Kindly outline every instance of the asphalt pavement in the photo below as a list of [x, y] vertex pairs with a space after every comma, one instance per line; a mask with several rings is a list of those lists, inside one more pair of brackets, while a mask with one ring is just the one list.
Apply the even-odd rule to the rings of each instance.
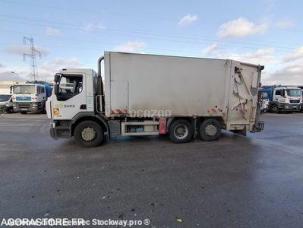
[[240, 136], [225, 132], [220, 140], [215, 142], [204, 142], [197, 140], [187, 144], [173, 144], [165, 137], [157, 137], [115, 138], [101, 147], [86, 149], [80, 147], [71, 139], [52, 140], [49, 135], [49, 121], [45, 115], [32, 115], [6, 114], [0, 116], [0, 219], [14, 217], [36, 218], [47, 217], [53, 218], [118, 219], [150, 219], [152, 227], [302, 227], [303, 220], [303, 113], [295, 114], [265, 114], [261, 116], [265, 123], [265, 130], [260, 133], [250, 134], [246, 137]]

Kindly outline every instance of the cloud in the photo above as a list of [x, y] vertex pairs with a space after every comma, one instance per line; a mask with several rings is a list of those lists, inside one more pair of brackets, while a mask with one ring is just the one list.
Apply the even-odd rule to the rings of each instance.
[[60, 70], [64, 68], [79, 68], [83, 67], [83, 66], [77, 58], [66, 58], [68, 59], [62, 58], [58, 58], [48, 61], [45, 62], [38, 66], [39, 78], [40, 79], [51, 80], [49, 81], [53, 80], [54, 74]]
[[136, 52], [143, 53], [143, 49], [145, 48], [145, 43], [140, 41], [130, 41], [126, 43], [124, 43], [119, 45], [114, 48], [115, 51], [126, 52]]
[[295, 50], [285, 55], [280, 58], [281, 59], [276, 69], [275, 69], [271, 72], [270, 72], [266, 82], [273, 84], [277, 84], [298, 85], [303, 85], [303, 47], [300, 47]]
[[192, 24], [198, 20], [198, 16], [197, 15], [193, 15], [189, 14], [183, 17], [179, 20], [178, 25], [181, 27], [186, 27]]
[[58, 29], [51, 27], [47, 27], [45, 32], [47, 36], [54, 37], [61, 36], [62, 34], [62, 32]]
[[296, 50], [289, 54], [284, 57], [283, 61], [287, 62], [285, 63], [297, 61], [298, 60], [303, 59], [303, 47], [299, 47], [301, 48], [297, 48]]
[[230, 21], [229, 21], [225, 23], [220, 26], [218, 32], [218, 36], [221, 38], [235, 37], [236, 38], [251, 36], [252, 35], [264, 33], [268, 28], [268, 25], [265, 23], [257, 24], [246, 19], [240, 17], [240, 18]]
[[289, 29], [295, 27], [295, 22], [289, 19], [285, 19], [281, 20], [277, 22], [275, 23], [277, 24], [275, 24], [277, 28], [282, 29]]
[[[29, 54], [31, 53], [31, 50], [29, 46], [25, 45], [14, 45], [7, 47], [5, 50], [7, 53], [17, 55]], [[43, 55], [46, 56], [49, 52], [49, 50], [45, 48], [39, 47], [35, 47], [36, 50], [40, 52], [43, 57]]]
[[[79, 68], [83, 67], [83, 66], [77, 58], [55, 58], [55, 59], [38, 64], [38, 77], [35, 79], [40, 80], [53, 81], [54, 75], [57, 72], [63, 68]], [[10, 69], [14, 69], [15, 70], [13, 71], [17, 73], [11, 73], [7, 68], [3, 70], [0, 70], [1, 74], [0, 75], [0, 80], [20, 80], [18, 81], [33, 80], [32, 75], [31, 68], [28, 66], [15, 66], [15, 65]]]
[[2, 64], [0, 64], [0, 68], [4, 68], [5, 66]]
[[25, 78], [21, 76], [17, 73], [12, 72], [8, 71], [3, 71], [5, 72], [0, 72], [0, 81], [26, 81], [26, 78]]
[[88, 23], [82, 27], [82, 30], [86, 32], [95, 32], [106, 29], [106, 27], [101, 24], [102, 23], [96, 22], [94, 23]]
[[204, 51], [202, 51], [204, 55], [210, 55], [214, 53], [218, 48], [218, 44], [216, 43], [214, 43], [210, 45], [204, 49], [202, 50]]
[[204, 49], [204, 53], [210, 52], [214, 58], [227, 59], [231, 59], [254, 64], [259, 65], [263, 65], [266, 67], [262, 72], [261, 78], [262, 84], [271, 85], [276, 84], [299, 85], [303, 85], [303, 46], [299, 47], [296, 49], [287, 53], [277, 51], [273, 48], [269, 47], [260, 48], [256, 50], [252, 51], [246, 51], [246, 52], [241, 49], [237, 51], [229, 51], [225, 49], [221, 48], [218, 50], [216, 45], [214, 45], [218, 43], [215, 43]]
[[271, 84], [277, 84], [296, 85], [303, 85], [303, 62], [302, 62], [299, 64], [284, 65], [282, 68], [270, 73], [268, 79], [264, 82], [267, 82]]
[[262, 48], [261, 49], [257, 49], [257, 50], [252, 52], [236, 53], [220, 53], [219, 56], [220, 58], [224, 58], [236, 60], [240, 61], [254, 64], [258, 65], [259, 64], [261, 65], [272, 64], [276, 63], [276, 59], [275, 61], [276, 56], [274, 55], [275, 51], [273, 48]]

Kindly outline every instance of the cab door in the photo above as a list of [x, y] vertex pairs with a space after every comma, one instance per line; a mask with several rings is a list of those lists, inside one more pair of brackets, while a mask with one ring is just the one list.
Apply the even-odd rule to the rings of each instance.
[[59, 81], [54, 85], [57, 87], [53, 92], [51, 101], [52, 117], [54, 119], [66, 119], [70, 120], [80, 112], [84, 112], [93, 111], [93, 107], [87, 104], [91, 104], [94, 101], [88, 101], [87, 94], [87, 84], [85, 74], [62, 74]]

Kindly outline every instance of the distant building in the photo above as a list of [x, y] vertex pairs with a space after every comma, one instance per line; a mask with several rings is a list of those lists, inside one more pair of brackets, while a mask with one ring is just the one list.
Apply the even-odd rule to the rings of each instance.
[[21, 83], [23, 83], [23, 81], [0, 81], [0, 94], [10, 94], [11, 92], [11, 86]]

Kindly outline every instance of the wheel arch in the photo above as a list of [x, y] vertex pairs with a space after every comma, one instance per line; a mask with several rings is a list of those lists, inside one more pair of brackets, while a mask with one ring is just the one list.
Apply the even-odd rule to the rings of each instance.
[[221, 128], [225, 128], [225, 122], [223, 118], [224, 117], [218, 116], [205, 116], [203, 117], [198, 117], [197, 120], [197, 127], [199, 127], [202, 122], [208, 119], [214, 119], [218, 121], [220, 123], [221, 127]]
[[176, 120], [183, 119], [188, 121], [192, 124], [194, 124], [194, 118], [192, 117], [187, 117], [183, 116], [185, 117], [181, 116], [175, 116], [177, 117], [172, 117], [168, 118], [167, 123], [167, 129], [169, 129], [170, 125]]
[[175, 120], [179, 119], [183, 119], [189, 121], [193, 126], [196, 132], [198, 130], [202, 122], [207, 119], [216, 119], [220, 124], [223, 130], [224, 128], [225, 130], [226, 126], [225, 122], [222, 116], [203, 116], [191, 117], [179, 116], [177, 117], [170, 117], [167, 121], [167, 128], [168, 130], [170, 126]]
[[97, 115], [93, 113], [78, 113], [73, 119], [71, 125], [71, 135], [74, 136], [74, 131], [76, 126], [80, 123], [84, 121], [93, 121], [97, 123], [104, 129], [104, 133], [107, 133], [108, 136], [110, 132], [110, 129], [107, 120], [103, 117]]

